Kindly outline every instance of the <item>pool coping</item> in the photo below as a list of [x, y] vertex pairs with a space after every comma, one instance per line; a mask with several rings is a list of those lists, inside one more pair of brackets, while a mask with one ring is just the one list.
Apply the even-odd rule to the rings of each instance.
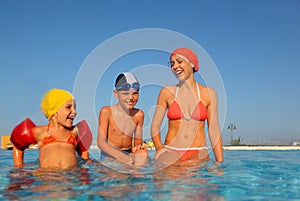
[[223, 149], [226, 150], [300, 150], [300, 146], [271, 146], [267, 145], [269, 146], [223, 146]]

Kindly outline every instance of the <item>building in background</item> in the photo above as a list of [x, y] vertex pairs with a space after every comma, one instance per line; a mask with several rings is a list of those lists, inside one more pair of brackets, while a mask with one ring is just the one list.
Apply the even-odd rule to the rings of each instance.
[[12, 143], [10, 141], [10, 136], [1, 136], [1, 148], [4, 149], [12, 149]]

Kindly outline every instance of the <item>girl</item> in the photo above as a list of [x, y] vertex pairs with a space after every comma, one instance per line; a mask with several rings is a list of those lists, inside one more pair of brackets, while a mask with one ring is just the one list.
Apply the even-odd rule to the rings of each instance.
[[40, 126], [35, 126], [28, 118], [16, 127], [13, 131], [11, 137], [11, 142], [14, 144], [13, 149], [14, 166], [22, 166], [23, 162], [24, 150], [31, 144], [37, 144], [39, 149], [39, 160], [41, 169], [42, 168], [67, 169], [72, 168], [77, 166], [76, 151], [84, 160], [89, 160], [88, 149], [92, 141], [92, 135], [85, 121], [78, 124], [78, 126], [73, 126], [73, 122], [76, 115], [76, 102], [72, 95], [67, 91], [60, 89], [52, 89], [47, 92], [43, 98], [40, 106], [44, 114], [49, 121], [48, 125]]

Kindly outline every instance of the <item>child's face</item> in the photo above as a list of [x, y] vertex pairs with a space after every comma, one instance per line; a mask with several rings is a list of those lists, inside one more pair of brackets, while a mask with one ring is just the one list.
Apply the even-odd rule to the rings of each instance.
[[58, 122], [62, 124], [63, 126], [68, 127], [72, 127], [74, 118], [75, 118], [77, 114], [76, 107], [76, 101], [74, 100], [69, 100], [58, 110], [57, 114]]
[[130, 109], [134, 108], [134, 107], [138, 101], [139, 95], [139, 90], [131, 89], [127, 91], [120, 91], [114, 90], [115, 97], [119, 99], [119, 103], [123, 106], [128, 109]]

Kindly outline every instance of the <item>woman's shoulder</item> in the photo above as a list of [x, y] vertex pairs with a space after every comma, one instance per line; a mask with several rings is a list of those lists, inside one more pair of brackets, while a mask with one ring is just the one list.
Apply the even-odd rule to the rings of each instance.
[[171, 95], [175, 93], [177, 86], [175, 85], [169, 85], [171, 86], [166, 86], [162, 87], [161, 92], [160, 90], [160, 94], [169, 95]]
[[198, 83], [199, 88], [200, 92], [209, 94], [210, 93], [216, 93], [216, 92], [213, 88], [206, 86], [203, 85]]
[[177, 87], [177, 85], [166, 85], [168, 86], [163, 86], [161, 90], [175, 90]]
[[159, 94], [158, 99], [159, 104], [163, 104], [170, 101], [174, 99], [176, 92], [176, 88], [178, 87], [174, 86], [164, 86], [161, 90]]
[[210, 101], [210, 100], [215, 98], [217, 97], [217, 93], [216, 92], [213, 88], [201, 85], [200, 83], [199, 86], [201, 97], [201, 99], [206, 99], [209, 103]]

